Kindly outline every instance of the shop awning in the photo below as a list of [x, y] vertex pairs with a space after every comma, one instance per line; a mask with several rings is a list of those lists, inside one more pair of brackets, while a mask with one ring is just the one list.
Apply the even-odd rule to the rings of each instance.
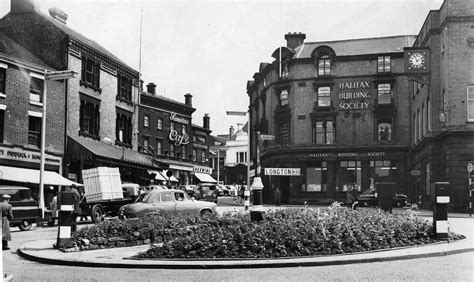
[[[161, 173], [162, 175], [165, 179], [166, 182], [168, 180], [168, 176], [166, 175], [167, 171], [168, 170], [163, 170]], [[176, 177], [175, 178], [172, 174], [170, 178], [169, 177], [170, 181], [175, 182], [179, 182], [179, 181]]]
[[194, 175], [199, 181], [209, 183], [217, 183], [217, 179], [216, 181], [211, 175], [202, 173], [194, 173]]
[[148, 170], [148, 173], [151, 174], [155, 174], [155, 179], [157, 180], [164, 181], [168, 180], [161, 174], [161, 172], [154, 170]]
[[[39, 184], [40, 180], [40, 170], [22, 168], [6, 166], [0, 166], [0, 180], [5, 180], [23, 183], [30, 183]], [[74, 184], [79, 186], [83, 186], [83, 185], [72, 181], [66, 178], [55, 172], [49, 171], [44, 171], [44, 181], [43, 181], [45, 185], [64, 186], [70, 186]]]

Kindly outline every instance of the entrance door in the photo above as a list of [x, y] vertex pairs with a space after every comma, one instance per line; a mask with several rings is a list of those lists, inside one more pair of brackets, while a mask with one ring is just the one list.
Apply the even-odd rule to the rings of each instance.
[[290, 177], [288, 176], [279, 176], [280, 180], [281, 198], [281, 203], [283, 204], [287, 204], [289, 203], [290, 189]]

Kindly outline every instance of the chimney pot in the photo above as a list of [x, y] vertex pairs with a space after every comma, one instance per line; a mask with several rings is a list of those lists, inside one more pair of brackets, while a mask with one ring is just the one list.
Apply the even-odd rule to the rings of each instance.
[[48, 10], [51, 17], [64, 24], [66, 24], [66, 23], [68, 16], [65, 12], [55, 7], [53, 7]]
[[232, 138], [234, 135], [234, 127], [231, 125], [229, 129], [229, 140], [232, 140]]
[[203, 118], [203, 127], [206, 129], [210, 129], [210, 118], [208, 113], [206, 113]]
[[35, 4], [33, 0], [11, 0], [10, 11], [10, 13], [14, 14], [17, 13], [26, 13], [37, 12], [39, 11]]
[[150, 83], [146, 85], [147, 87], [147, 92], [154, 95], [156, 94], [156, 87], [157, 85], [151, 82], [152, 83]]
[[294, 32], [292, 33], [290, 32], [285, 35], [285, 39], [287, 42], [287, 47], [291, 49], [294, 49], [299, 46], [303, 44], [306, 37], [307, 36], [303, 33], [299, 32]]
[[188, 93], [184, 95], [185, 97], [185, 104], [188, 106], [192, 107], [192, 98], [193, 96], [189, 93]]

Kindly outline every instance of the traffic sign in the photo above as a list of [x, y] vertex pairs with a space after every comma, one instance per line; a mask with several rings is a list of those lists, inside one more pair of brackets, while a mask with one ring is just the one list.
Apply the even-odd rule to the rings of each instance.
[[421, 171], [419, 170], [411, 170], [411, 175], [414, 176], [420, 176], [421, 175]]
[[468, 172], [472, 172], [473, 168], [473, 165], [470, 161], [467, 166], [467, 168]]
[[275, 136], [273, 135], [260, 135], [260, 140], [266, 141], [270, 141], [275, 139]]

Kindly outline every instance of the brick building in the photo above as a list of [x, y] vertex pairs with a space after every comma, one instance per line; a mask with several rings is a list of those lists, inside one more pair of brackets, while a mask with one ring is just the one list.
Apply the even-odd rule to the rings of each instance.
[[427, 208], [431, 206], [430, 186], [435, 182], [449, 182], [451, 191], [451, 208], [465, 210], [468, 200], [468, 180], [467, 163], [474, 160], [473, 135], [474, 107], [472, 65], [474, 39], [473, 24], [473, 2], [466, 0], [447, 0], [438, 11], [430, 11], [418, 36], [397, 36], [323, 42], [305, 42], [306, 36], [301, 33], [286, 33], [287, 46], [276, 49], [272, 55], [274, 62], [260, 64], [259, 70], [247, 84], [247, 91], [250, 99], [252, 160], [257, 160], [257, 137], [259, 133], [277, 136], [275, 141], [259, 141], [260, 157], [259, 165], [269, 169], [264, 176], [264, 201], [271, 203], [276, 186], [282, 190], [282, 201], [288, 203], [345, 201], [347, 187], [355, 187], [361, 191], [372, 188], [378, 182], [396, 182], [398, 193], [406, 193], [412, 203], [421, 197]]
[[[63, 132], [57, 142], [63, 142], [64, 150], [63, 173], [70, 178], [81, 182], [81, 170], [99, 166], [119, 166], [123, 181], [138, 182], [147, 175], [145, 170], [161, 168], [160, 164], [155, 162], [148, 156], [138, 152], [137, 134], [138, 72], [97, 43], [67, 26], [67, 14], [54, 8], [49, 9], [49, 16], [37, 10], [32, 0], [11, 0], [11, 11], [0, 20], [0, 30], [48, 65], [57, 70], [72, 70], [78, 73], [77, 77], [69, 80], [63, 93], [62, 104], [55, 108], [58, 112], [54, 120], [64, 123], [61, 130]], [[54, 129], [47, 127], [48, 132]]]
[[[148, 83], [146, 92], [141, 93], [141, 98], [139, 110], [138, 142], [140, 151], [149, 154], [161, 162], [168, 166], [168, 170], [173, 173], [171, 179], [174, 184], [192, 184], [202, 182], [216, 182], [210, 175], [213, 170], [208, 166], [209, 162], [210, 124], [210, 117], [206, 114], [203, 118], [203, 125], [201, 126], [192, 123], [192, 115], [196, 109], [192, 107], [192, 94], [184, 94], [185, 98], [184, 104], [156, 93], [156, 85], [153, 83]], [[166, 171], [153, 171], [157, 182], [166, 182], [168, 177], [166, 177]]]

